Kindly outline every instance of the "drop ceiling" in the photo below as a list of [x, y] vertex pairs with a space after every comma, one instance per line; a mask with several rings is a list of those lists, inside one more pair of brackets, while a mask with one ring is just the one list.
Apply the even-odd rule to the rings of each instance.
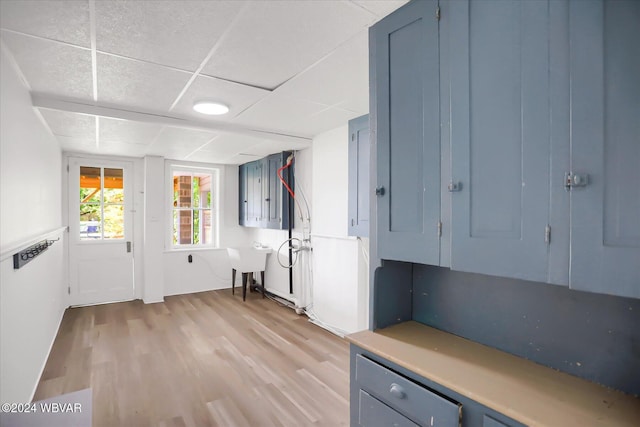
[[[140, 157], [150, 155], [201, 162], [237, 164], [283, 150], [308, 148], [314, 135], [345, 124], [348, 120], [368, 112], [368, 27], [407, 1], [291, 0], [232, 1], [50, 0], [0, 0], [0, 44], [6, 59], [11, 62], [31, 92], [34, 106], [64, 151]], [[231, 111], [224, 116], [206, 117], [191, 110], [194, 100], [209, 97], [227, 104]]]

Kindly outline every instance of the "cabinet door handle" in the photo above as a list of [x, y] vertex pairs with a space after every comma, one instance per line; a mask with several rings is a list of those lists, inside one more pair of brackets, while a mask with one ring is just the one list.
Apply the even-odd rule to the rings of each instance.
[[375, 195], [378, 196], [383, 196], [385, 194], [385, 190], [384, 186], [380, 186], [375, 189]]
[[396, 383], [392, 383], [389, 391], [391, 395], [399, 399], [404, 399], [406, 395], [402, 387]]

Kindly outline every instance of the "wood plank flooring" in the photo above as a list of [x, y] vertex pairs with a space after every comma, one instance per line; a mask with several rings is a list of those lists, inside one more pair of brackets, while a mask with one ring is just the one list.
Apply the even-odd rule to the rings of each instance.
[[349, 350], [347, 342], [308, 322], [307, 318], [255, 293], [249, 293], [244, 304], [238, 291], [233, 297], [229, 289], [166, 298], [164, 303], [145, 305], [140, 301], [67, 309], [35, 395], [34, 401], [91, 387], [93, 391], [93, 426], [177, 426], [339, 426], [349, 424]]

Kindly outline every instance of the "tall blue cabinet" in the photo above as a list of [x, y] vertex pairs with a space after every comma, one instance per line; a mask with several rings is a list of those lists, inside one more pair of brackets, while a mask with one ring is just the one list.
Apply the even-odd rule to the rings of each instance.
[[377, 212], [377, 249], [379, 258], [403, 260], [412, 262], [438, 265], [440, 261], [439, 233], [440, 229], [440, 161], [439, 42], [438, 20], [435, 14], [439, 3], [435, 0], [414, 1], [378, 23], [370, 39], [376, 54], [370, 57], [377, 76], [375, 85], [376, 97], [370, 101], [376, 117], [377, 159], [377, 183], [375, 189]]

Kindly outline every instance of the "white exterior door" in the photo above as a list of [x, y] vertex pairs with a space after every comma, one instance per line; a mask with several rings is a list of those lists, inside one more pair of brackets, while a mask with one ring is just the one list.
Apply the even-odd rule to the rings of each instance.
[[71, 305], [85, 305], [130, 300], [134, 298], [134, 270], [132, 240], [133, 236], [132, 187], [132, 163], [115, 161], [75, 158], [69, 158], [69, 272]]

